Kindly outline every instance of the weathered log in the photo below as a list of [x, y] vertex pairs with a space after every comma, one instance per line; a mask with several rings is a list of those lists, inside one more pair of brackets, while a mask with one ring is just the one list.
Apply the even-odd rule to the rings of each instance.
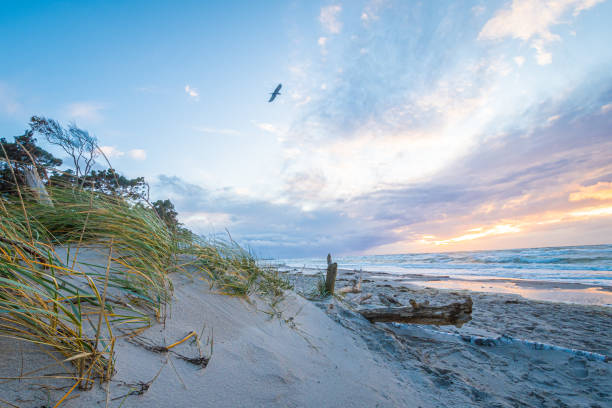
[[337, 273], [337, 263], [332, 263], [331, 258], [331, 254], [328, 254], [327, 259], [327, 263], [328, 263], [326, 279], [325, 284], [326, 291], [330, 294], [334, 294], [335, 284]]
[[371, 322], [390, 322], [437, 325], [453, 325], [460, 327], [465, 323], [471, 320], [472, 306], [472, 300], [469, 296], [464, 302], [457, 302], [442, 306], [430, 306], [426, 304], [419, 304], [411, 300], [411, 306], [399, 307], [392, 307], [358, 310], [362, 315]]

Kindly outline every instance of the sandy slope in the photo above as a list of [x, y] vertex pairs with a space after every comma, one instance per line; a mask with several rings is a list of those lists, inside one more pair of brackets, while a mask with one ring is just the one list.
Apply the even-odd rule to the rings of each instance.
[[[612, 309], [529, 301], [513, 295], [474, 293], [474, 319], [460, 329], [381, 324], [372, 325], [355, 312], [354, 308], [375, 306], [378, 293], [385, 293], [405, 304], [409, 298], [443, 303], [462, 297], [467, 293], [399, 286], [392, 282], [371, 281], [364, 284], [365, 293], [373, 293], [372, 303], [357, 306], [351, 294], [343, 301], [332, 299], [309, 301], [291, 291], [273, 311], [263, 300], [254, 297], [250, 303], [238, 298], [214, 294], [206, 283], [174, 275], [175, 296], [166, 325], [156, 324], [141, 336], [153, 345], [169, 345], [192, 331], [204, 333], [204, 340], [213, 338], [212, 357], [205, 369], [178, 358], [176, 354], [160, 354], [149, 351], [139, 345], [120, 340], [116, 346], [117, 371], [109, 386], [109, 407], [164, 407], [343, 407], [347, 406], [364, 407], [611, 407], [612, 387], [610, 363], [595, 361], [560, 351], [538, 350], [518, 344], [483, 346], [467, 343], [449, 333], [489, 336], [502, 334], [612, 355]], [[31, 379], [19, 381], [0, 382], [0, 398], [20, 407], [38, 408], [53, 405], [74, 382], [70, 380]], [[0, 377], [11, 377], [54, 363], [47, 351], [4, 338], [0, 340]], [[106, 383], [87, 392], [76, 393], [64, 407], [104, 407], [106, 403]], [[199, 357], [198, 344], [188, 341], [172, 349], [187, 357]], [[310, 279], [295, 280], [297, 291], [311, 288], [315, 283]], [[143, 395], [126, 395], [157, 376]], [[56, 365], [35, 374], [67, 372]], [[209, 355], [212, 347], [204, 341], [200, 350]], [[339, 287], [351, 276], [340, 274]]]
[[[188, 281], [184, 277], [175, 276], [175, 300], [165, 326], [156, 325], [142, 335], [156, 344], [170, 344], [193, 330], [200, 332], [205, 323], [204, 334], [214, 338], [213, 353], [209, 365], [201, 369], [172, 355], [166, 364], [167, 356], [147, 351], [140, 346], [120, 341], [116, 349], [117, 370], [110, 387], [111, 400], [131, 391], [127, 385], [151, 380], [163, 364], [160, 375], [142, 396], [128, 396], [123, 407], [158, 407], [319, 406], [412, 406], [415, 402], [412, 389], [398, 382], [393, 372], [376, 358], [358, 335], [338, 325], [316, 306], [295, 294], [290, 294], [281, 306], [282, 316], [272, 317], [264, 312], [271, 309], [261, 300], [250, 304], [242, 300], [212, 293], [206, 283]], [[40, 379], [0, 384], [0, 397], [21, 407], [39, 407], [47, 402], [47, 390], [38, 386]], [[15, 341], [1, 340], [0, 376], [8, 376], [18, 374], [21, 360]], [[65, 407], [105, 406], [106, 394], [104, 389], [96, 385], [92, 391], [80, 393], [79, 397], [66, 402]], [[49, 358], [29, 347], [24, 354], [25, 373]], [[178, 352], [190, 357], [198, 355], [196, 346], [187, 342], [175, 348]], [[64, 391], [50, 391], [52, 402], [60, 398]], [[47, 382], [55, 387], [73, 383], [55, 380]], [[122, 401], [118, 398], [108, 405], [115, 407]], [[62, 371], [55, 367], [48, 372]]]

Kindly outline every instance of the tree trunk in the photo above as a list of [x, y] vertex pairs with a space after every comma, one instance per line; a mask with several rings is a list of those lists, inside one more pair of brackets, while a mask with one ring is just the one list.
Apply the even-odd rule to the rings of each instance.
[[463, 302], [452, 303], [444, 306], [431, 306], [424, 304], [419, 304], [412, 300], [410, 302], [412, 306], [398, 307], [393, 307], [358, 310], [362, 315], [371, 322], [390, 322], [437, 325], [453, 325], [460, 327], [465, 323], [471, 320], [472, 306], [472, 299], [469, 297]]

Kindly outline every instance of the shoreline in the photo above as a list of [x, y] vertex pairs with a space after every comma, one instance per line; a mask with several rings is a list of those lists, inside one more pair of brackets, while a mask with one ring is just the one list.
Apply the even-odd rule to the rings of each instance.
[[[612, 286], [545, 280], [536, 280], [485, 276], [470, 278], [441, 275], [436, 276], [416, 273], [399, 274], [386, 272], [360, 271], [338, 268], [338, 276], [354, 278], [360, 274], [364, 281], [369, 280], [410, 287], [430, 288], [453, 291], [462, 290], [473, 292], [504, 294], [514, 294], [530, 300], [547, 302], [612, 307]], [[315, 268], [298, 268], [286, 266], [278, 266], [281, 272], [287, 274], [302, 274], [306, 276], [317, 276], [326, 270]]]

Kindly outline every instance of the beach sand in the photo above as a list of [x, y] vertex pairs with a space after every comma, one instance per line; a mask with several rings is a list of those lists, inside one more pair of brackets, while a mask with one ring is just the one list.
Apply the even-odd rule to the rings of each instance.
[[[514, 294], [482, 293], [407, 286], [396, 281], [369, 279], [363, 283], [363, 293], [347, 295], [344, 299], [307, 300], [295, 292], [310, 292], [318, 277], [287, 273], [297, 291], [287, 291], [285, 299], [273, 308], [267, 301], [252, 295], [249, 300], [217, 294], [207, 282], [173, 274], [175, 292], [168, 319], [147, 329], [140, 337], [151, 344], [167, 345], [183, 338], [192, 331], [204, 333], [201, 345], [190, 340], [172, 349], [185, 357], [207, 356], [211, 358], [206, 368], [185, 361], [174, 353], [156, 353], [119, 338], [116, 348], [116, 373], [110, 383], [96, 384], [92, 390], [72, 394], [62, 407], [105, 407], [108, 398], [110, 407], [265, 407], [273, 406], [286, 407], [509, 407], [526, 406], [609, 407], [612, 396], [610, 363], [560, 350], [541, 350], [522, 344], [479, 345], [464, 341], [458, 335], [494, 338], [504, 333], [513, 337], [612, 356], [612, 308], [526, 300]], [[443, 304], [471, 295], [474, 302], [473, 319], [461, 328], [412, 325], [371, 324], [355, 311], [361, 307], [381, 306], [378, 293], [394, 296], [403, 305], [410, 299]], [[73, 379], [0, 380], [0, 406], [32, 407], [53, 406], [73, 384]], [[44, 367], [33, 375], [70, 373], [71, 365], [43, 367], [54, 362], [51, 351], [6, 338], [0, 338], [0, 377], [13, 377]], [[340, 271], [337, 288], [347, 284], [355, 275], [350, 271]], [[370, 293], [372, 301], [359, 305], [356, 298]]]

